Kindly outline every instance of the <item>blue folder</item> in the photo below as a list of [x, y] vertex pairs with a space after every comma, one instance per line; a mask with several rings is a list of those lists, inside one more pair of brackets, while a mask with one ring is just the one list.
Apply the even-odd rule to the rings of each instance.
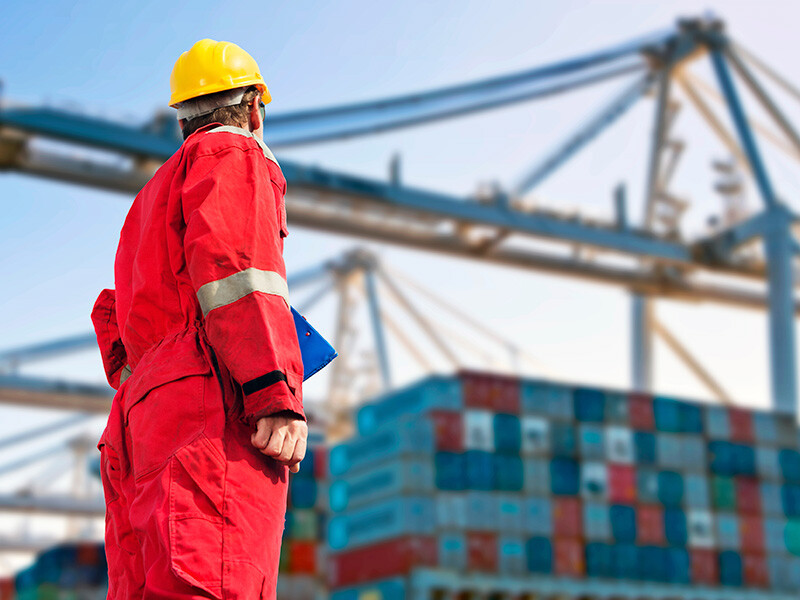
[[329, 364], [337, 355], [336, 351], [308, 322], [308, 321], [293, 308], [291, 308], [300, 347], [304, 369], [304, 380], [306, 380]]

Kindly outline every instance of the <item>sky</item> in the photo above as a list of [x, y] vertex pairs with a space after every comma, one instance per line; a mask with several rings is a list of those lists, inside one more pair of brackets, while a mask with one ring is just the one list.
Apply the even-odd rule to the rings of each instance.
[[[205, 0], [162, 2], [53, 2], [40, 1], [35, 19], [25, 3], [9, 3], [0, 22], [0, 76], [3, 101], [52, 106], [140, 125], [167, 107], [170, 69], [179, 55], [202, 37], [236, 42], [257, 59], [273, 96], [267, 115], [426, 90], [512, 72], [606, 47], [674, 24], [676, 18], [714, 12], [724, 19], [732, 36], [791, 81], [800, 81], [795, 28], [800, 11], [794, 2], [564, 1], [314, 2], [310, 0], [222, 3]], [[630, 296], [622, 289], [392, 247], [292, 227], [284, 255], [290, 274], [361, 245], [377, 253], [383, 263], [413, 278], [538, 359], [527, 374], [624, 389], [630, 385]], [[0, 273], [4, 282], [0, 308], [0, 350], [92, 330], [88, 314], [100, 289], [113, 286], [113, 253], [131, 197], [2, 172], [0, 185], [5, 201], [0, 227]], [[573, 94], [395, 132], [276, 151], [277, 157], [384, 180], [393, 154], [401, 155], [404, 184], [462, 195], [472, 194], [480, 183], [496, 181], [509, 186], [550, 147], [584, 121], [624, 80]], [[769, 403], [767, 328], [765, 314], [713, 305], [658, 301], [658, 317], [691, 350], [739, 404], [764, 407]], [[632, 220], [640, 219], [654, 102], [646, 99], [533, 193], [539, 205], [612, 219], [612, 189], [619, 181], [628, 184]], [[706, 220], [720, 210], [709, 163], [728, 155], [685, 101], [675, 125], [675, 135], [689, 144], [674, 179], [674, 188], [693, 202], [683, 222], [688, 239], [704, 231]], [[711, 395], [660, 342], [656, 346], [656, 392], [709, 401]], [[97, 352], [89, 352], [28, 367], [25, 372], [95, 382], [104, 380]], [[798, 165], [765, 147], [768, 164], [782, 198], [800, 208]], [[0, 437], [58, 416], [55, 412], [0, 408]], [[396, 383], [410, 382], [422, 373], [393, 339], [389, 349]], [[325, 335], [333, 335], [335, 304], [332, 296], [307, 315]], [[358, 312], [362, 363], [371, 361], [364, 309]], [[306, 388], [309, 402], [324, 396], [327, 382], [322, 376]], [[420, 299], [420, 305], [451, 331], [457, 326]], [[485, 338], [463, 332], [478, 351], [492, 348]], [[798, 107], [779, 95], [790, 116], [798, 117]], [[710, 82], [712, 74], [702, 63], [693, 72]], [[747, 201], [754, 211], [761, 201], [751, 188]], [[97, 419], [87, 431], [95, 435], [103, 424]], [[427, 348], [438, 368], [448, 367]], [[430, 344], [416, 331], [420, 345]]]

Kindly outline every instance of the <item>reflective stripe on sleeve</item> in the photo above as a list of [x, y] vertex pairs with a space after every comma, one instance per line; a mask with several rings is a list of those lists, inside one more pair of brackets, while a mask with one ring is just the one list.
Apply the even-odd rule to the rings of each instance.
[[259, 292], [281, 296], [289, 307], [288, 286], [286, 281], [278, 272], [261, 270], [254, 268], [249, 268], [224, 278], [204, 284], [196, 293], [204, 316], [213, 310], [230, 304], [254, 292]]

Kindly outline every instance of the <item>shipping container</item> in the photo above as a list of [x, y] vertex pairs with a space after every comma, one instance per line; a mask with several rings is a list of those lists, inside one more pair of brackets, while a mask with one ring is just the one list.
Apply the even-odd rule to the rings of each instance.
[[498, 541], [498, 572], [503, 575], [516, 576], [521, 576], [527, 572], [527, 563], [525, 547], [525, 541], [521, 537], [510, 535], [502, 535]]
[[486, 532], [468, 531], [465, 536], [467, 547], [467, 570], [470, 572], [496, 572], [498, 568], [498, 545], [497, 534], [492, 532]]
[[566, 537], [577, 538], [582, 535], [583, 528], [582, 521], [582, 507], [580, 499], [573, 497], [559, 497], [552, 500], [552, 508], [553, 530], [555, 537]]
[[459, 374], [463, 389], [463, 401], [465, 407], [492, 410], [490, 411], [516, 414], [520, 413], [520, 382], [517, 378], [501, 375], [464, 371]]
[[440, 451], [463, 452], [465, 448], [464, 439], [464, 433], [465, 431], [462, 412], [443, 410], [434, 410], [430, 412], [429, 417], [434, 427], [435, 448]]
[[496, 413], [493, 417], [493, 428], [494, 450], [498, 452], [519, 453], [521, 449], [521, 425], [519, 416], [514, 414]]
[[688, 540], [688, 545], [694, 548], [711, 548], [715, 547], [716, 541], [714, 518], [711, 511], [705, 510], [690, 509], [687, 514]]
[[583, 460], [604, 460], [605, 456], [605, 447], [603, 426], [592, 424], [581, 424], [579, 427], [579, 448], [580, 454]]
[[634, 443], [634, 457], [636, 465], [655, 465], [658, 461], [656, 438], [655, 434], [649, 432], [639, 431], [635, 431], [633, 435]]
[[397, 538], [334, 554], [329, 558], [327, 575], [329, 586], [333, 588], [345, 587], [398, 575], [408, 574], [413, 568], [421, 566], [434, 566], [438, 565], [439, 543], [435, 536], [403, 536]]
[[583, 504], [583, 513], [584, 535], [587, 540], [600, 541], [610, 540], [611, 536], [611, 519], [608, 505], [604, 503], [588, 501]]
[[461, 381], [454, 377], [432, 376], [399, 390], [394, 390], [372, 402], [359, 408], [356, 414], [356, 422], [359, 435], [363, 436], [371, 434], [385, 426], [394, 426], [397, 420], [404, 416], [425, 414], [432, 409], [439, 409], [456, 411], [460, 412], [463, 408]]
[[708, 437], [714, 440], [731, 440], [731, 429], [729, 413], [728, 409], [718, 406], [708, 406], [705, 410], [705, 416], [706, 430]]
[[575, 419], [580, 422], [588, 422], [603, 423], [605, 414], [605, 392], [597, 389], [583, 388], [576, 388], [573, 393], [573, 403]]
[[574, 418], [572, 398], [572, 392], [570, 388], [545, 382], [523, 381], [521, 387], [521, 393], [522, 413], [527, 414], [535, 414], [544, 415], [557, 420], [570, 420]]
[[480, 450], [486, 452], [492, 452], [495, 450], [494, 437], [494, 413], [487, 410], [466, 409], [464, 412], [463, 424], [464, 422], [464, 447], [468, 450]]
[[526, 546], [527, 568], [529, 572], [534, 573], [548, 574], [553, 572], [553, 551], [551, 539], [547, 537], [531, 537], [526, 542]]
[[633, 506], [615, 504], [610, 507], [610, 517], [612, 533], [614, 540], [620, 543], [632, 543], [636, 541], [637, 533], [636, 512]]
[[664, 515], [662, 507], [655, 505], [639, 505], [636, 509], [636, 523], [637, 541], [643, 545], [660, 545], [665, 542], [664, 529]]
[[626, 427], [620, 426], [611, 426], [606, 429], [605, 442], [605, 453], [607, 461], [611, 463], [622, 464], [632, 464], [635, 459], [635, 453], [633, 435], [632, 430]]
[[526, 494], [542, 495], [551, 493], [550, 470], [550, 461], [543, 458], [526, 458], [523, 465], [524, 471], [524, 490]]
[[[634, 466], [630, 465], [611, 464], [607, 468], [609, 499], [611, 503], [632, 504], [637, 500], [637, 472]], [[647, 493], [639, 499], [646, 502]], [[657, 495], [657, 481], [654, 481], [655, 491]], [[642, 485], [647, 485], [645, 481]]]
[[641, 393], [633, 393], [628, 396], [629, 402], [630, 425], [633, 429], [645, 431], [654, 431], [655, 425], [652, 395]]
[[604, 500], [608, 498], [608, 477], [606, 464], [601, 462], [585, 462], [581, 468], [581, 496], [587, 499]]
[[438, 563], [440, 567], [465, 572], [467, 568], [467, 561], [466, 538], [464, 532], [443, 532], [438, 535]]
[[534, 536], [550, 536], [553, 532], [553, 501], [548, 498], [527, 497], [524, 501], [523, 526], [523, 531], [527, 534]]
[[[430, 493], [435, 489], [435, 484], [439, 482], [439, 469], [442, 462], [440, 455], [446, 453], [438, 453], [433, 465], [430, 460], [414, 457], [385, 464], [338, 479], [329, 486], [329, 506], [334, 513], [357, 507], [389, 497], [403, 494]], [[449, 465], [445, 464], [443, 470], [443, 479], [451, 475]]]
[[553, 541], [554, 567], [554, 571], [556, 575], [567, 577], [582, 577], [585, 573], [585, 567], [584, 548], [582, 543], [578, 539], [562, 538], [556, 537]]
[[618, 392], [606, 392], [605, 415], [605, 422], [623, 425], [629, 424], [629, 402], [626, 394]]
[[521, 452], [527, 456], [536, 456], [548, 454], [550, 449], [550, 425], [549, 421], [542, 417], [526, 415], [521, 418]]
[[412, 496], [379, 501], [372, 505], [334, 516], [328, 523], [328, 547], [335, 551], [369, 544], [404, 535], [417, 534], [433, 534], [436, 524], [434, 503], [431, 498]]

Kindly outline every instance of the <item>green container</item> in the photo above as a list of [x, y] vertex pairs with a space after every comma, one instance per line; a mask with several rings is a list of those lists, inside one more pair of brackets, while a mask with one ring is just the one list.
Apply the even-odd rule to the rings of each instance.
[[42, 583], [37, 588], [37, 600], [58, 600], [59, 596], [59, 589], [57, 585], [50, 583]]
[[316, 511], [309, 509], [293, 509], [291, 515], [289, 533], [290, 539], [303, 540], [317, 540], [319, 536], [318, 533], [318, 526], [319, 518]]
[[736, 495], [735, 484], [733, 478], [721, 476], [714, 476], [711, 483], [712, 501], [715, 508], [736, 511]]
[[797, 556], [800, 556], [800, 519], [790, 519], [787, 523], [784, 530], [784, 539], [786, 547], [791, 553]]
[[279, 572], [288, 573], [290, 569], [290, 545], [284, 541], [281, 545], [280, 553], [279, 558]]

